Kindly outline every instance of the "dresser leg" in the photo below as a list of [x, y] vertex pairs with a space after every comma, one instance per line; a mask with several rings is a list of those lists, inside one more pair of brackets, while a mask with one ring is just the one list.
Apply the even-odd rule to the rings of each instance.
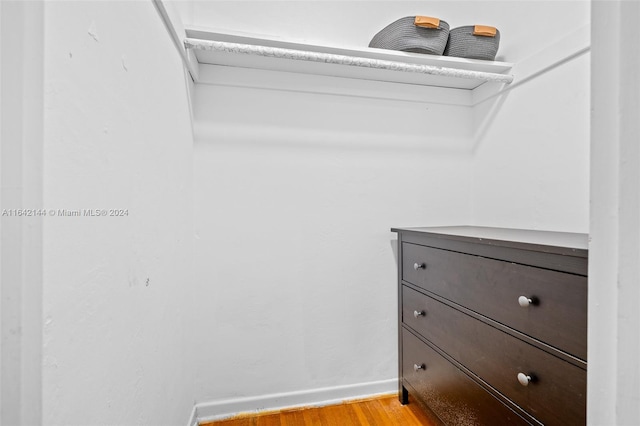
[[399, 391], [399, 400], [402, 405], [406, 405], [408, 402], [408, 393], [407, 389], [403, 386], [401, 384]]

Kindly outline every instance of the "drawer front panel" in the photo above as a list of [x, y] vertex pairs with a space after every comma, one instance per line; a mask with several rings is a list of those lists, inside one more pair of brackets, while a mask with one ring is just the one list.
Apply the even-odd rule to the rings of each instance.
[[[498, 424], [521, 425], [530, 425], [527, 422], [490, 394], [464, 373], [408, 331], [403, 328], [403, 374], [405, 382], [413, 388], [419, 396], [443, 422], [449, 425], [494, 425]], [[424, 366], [418, 370], [414, 369], [414, 365]]]
[[[587, 277], [580, 276], [443, 250], [407, 243], [403, 243], [402, 275], [404, 280], [479, 313], [584, 360], [587, 354]], [[521, 295], [525, 306], [521, 306]]]
[[[404, 286], [403, 291], [403, 321], [454, 359], [516, 403], [533, 416], [545, 424], [584, 424], [586, 420], [586, 371], [467, 315], [438, 301]], [[525, 386], [518, 381], [519, 372], [532, 377], [533, 381]], [[413, 314], [414, 310], [425, 313], [417, 318]]]

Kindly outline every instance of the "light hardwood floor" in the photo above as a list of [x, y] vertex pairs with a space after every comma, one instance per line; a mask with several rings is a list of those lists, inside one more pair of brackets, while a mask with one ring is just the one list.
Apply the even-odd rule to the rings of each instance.
[[385, 396], [385, 397], [348, 402], [336, 405], [321, 407], [310, 407], [258, 414], [248, 415], [240, 415], [231, 419], [220, 420], [212, 422], [201, 423], [201, 426], [314, 426], [318, 425], [325, 426], [385, 426], [389, 425], [408, 426], [437, 426], [437, 422], [426, 414], [415, 401], [410, 400], [409, 404], [402, 406], [399, 402], [397, 396]]

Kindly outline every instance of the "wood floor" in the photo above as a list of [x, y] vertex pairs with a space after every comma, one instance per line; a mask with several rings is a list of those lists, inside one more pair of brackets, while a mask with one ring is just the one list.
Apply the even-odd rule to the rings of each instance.
[[242, 415], [229, 419], [205, 423], [201, 423], [201, 426], [314, 426], [318, 425], [325, 426], [385, 426], [389, 425], [408, 426], [436, 426], [437, 423], [428, 416], [414, 400], [403, 407], [399, 402], [397, 396], [386, 396], [380, 398], [361, 400], [323, 407], [310, 407], [272, 412], [262, 414]]

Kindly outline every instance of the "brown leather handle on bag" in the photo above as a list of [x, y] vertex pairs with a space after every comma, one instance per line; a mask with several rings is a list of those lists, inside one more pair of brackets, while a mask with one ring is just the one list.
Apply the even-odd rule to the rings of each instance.
[[439, 28], [440, 23], [440, 19], [439, 18], [424, 16], [416, 16], [414, 22], [415, 25], [420, 27], [427, 28], [431, 28], [435, 29]]
[[494, 27], [490, 26], [479, 25], [475, 25], [473, 35], [480, 36], [491, 37], [495, 37], [498, 30]]

